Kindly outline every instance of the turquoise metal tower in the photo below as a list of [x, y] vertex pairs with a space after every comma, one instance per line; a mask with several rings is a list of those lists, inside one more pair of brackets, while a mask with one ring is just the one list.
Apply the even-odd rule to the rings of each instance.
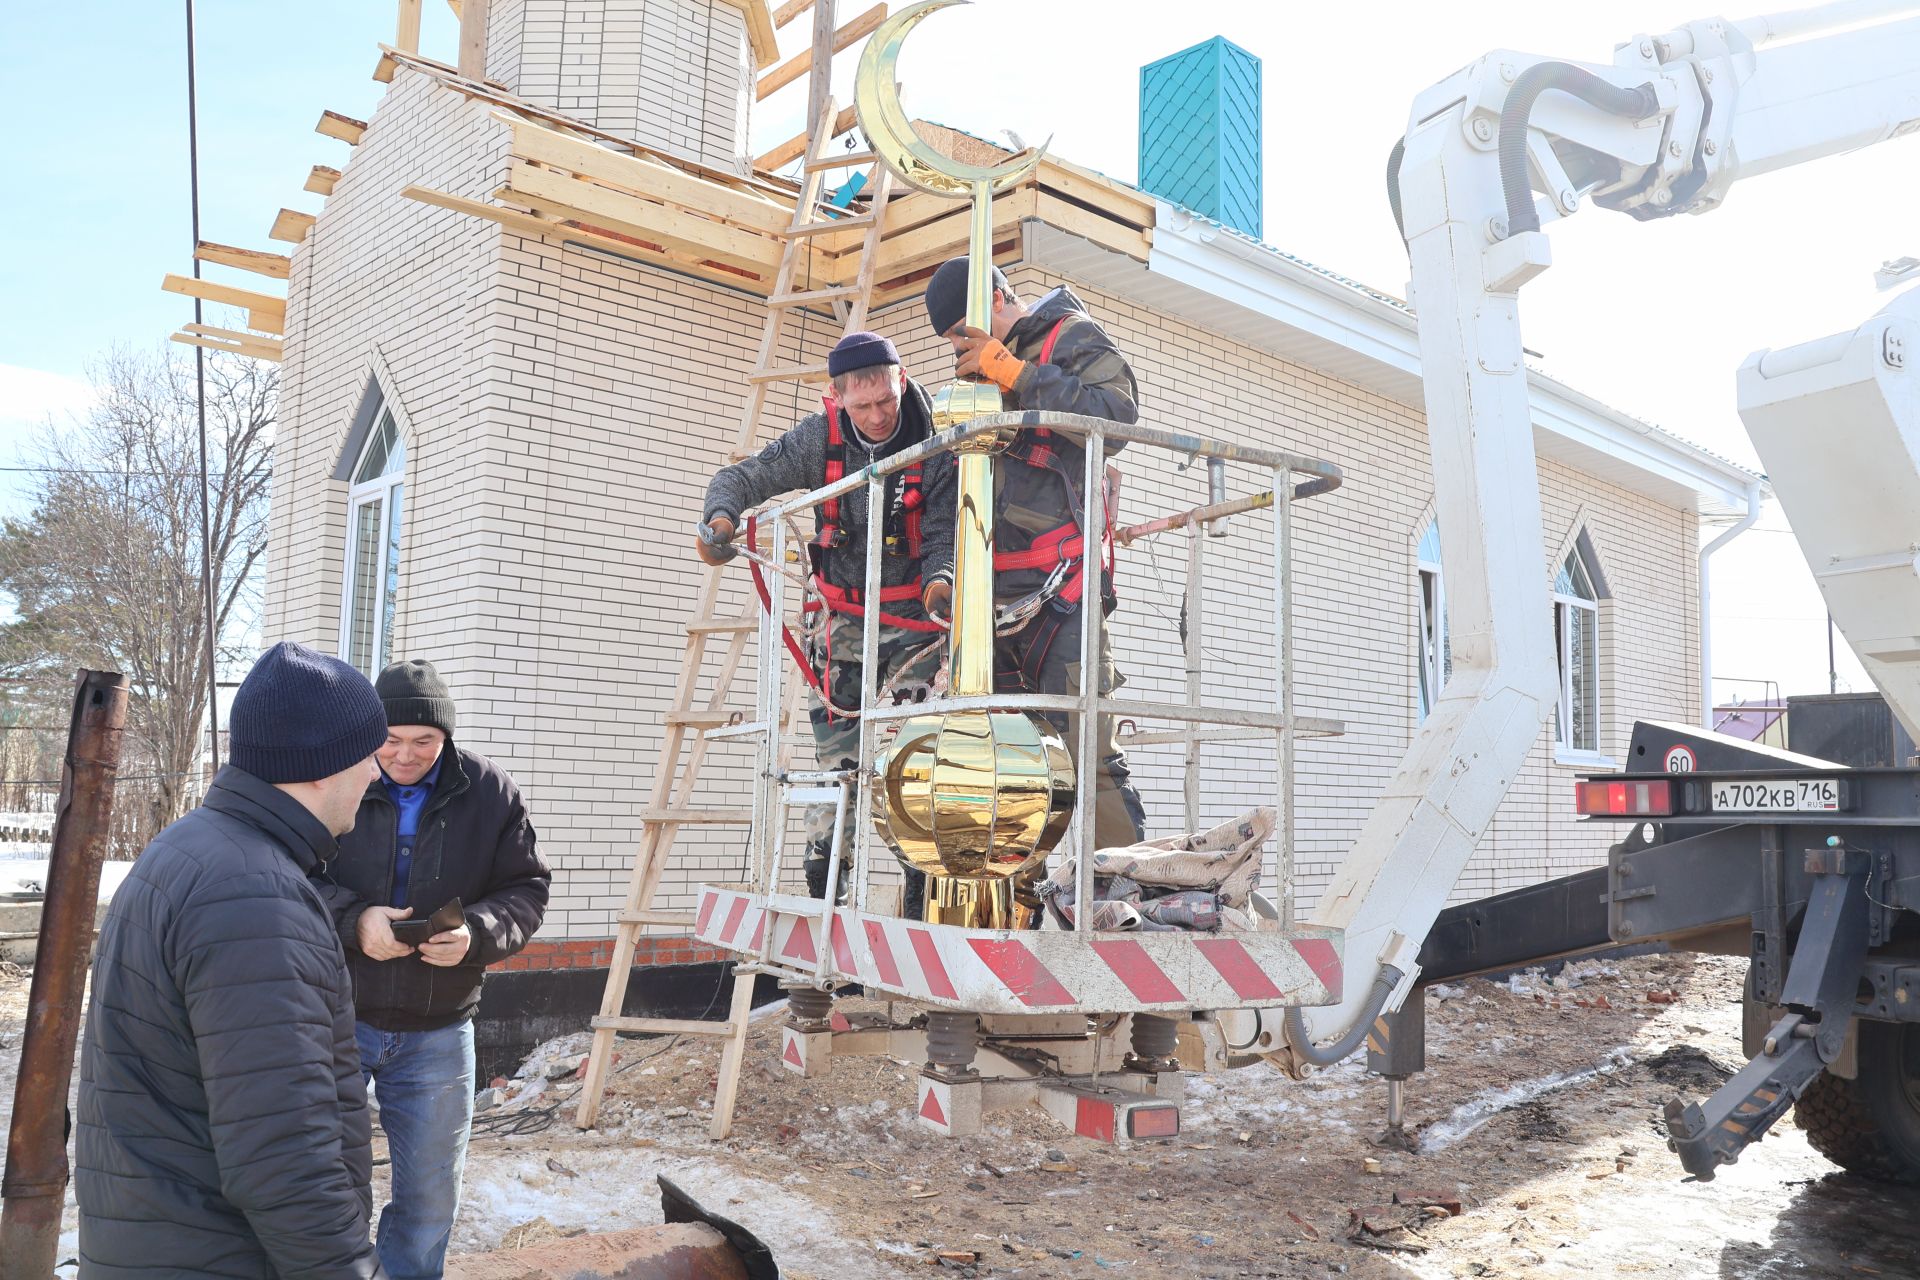
[[1262, 233], [1262, 60], [1222, 37], [1216, 37], [1142, 67], [1140, 82], [1139, 145], [1139, 187], [1259, 239]]

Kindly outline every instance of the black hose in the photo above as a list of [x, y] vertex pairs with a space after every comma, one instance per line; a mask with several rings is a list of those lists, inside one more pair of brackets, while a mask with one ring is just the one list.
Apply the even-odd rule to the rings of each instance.
[[1403, 137], [1396, 141], [1390, 152], [1386, 172], [1388, 198], [1396, 226], [1404, 245], [1406, 241], [1403, 211], [1399, 181], [1399, 175], [1405, 152], [1405, 141]]
[[1363, 1010], [1340, 1038], [1329, 1045], [1319, 1046], [1312, 1043], [1301, 1012], [1297, 1006], [1286, 1008], [1283, 1025], [1286, 1044], [1296, 1058], [1305, 1063], [1318, 1067], [1327, 1067], [1338, 1063], [1355, 1050], [1365, 1038], [1392, 992], [1404, 977], [1403, 972], [1391, 965], [1382, 965]]
[[1657, 97], [1651, 83], [1631, 89], [1618, 87], [1577, 66], [1562, 62], [1546, 62], [1533, 65], [1519, 75], [1501, 110], [1498, 135], [1498, 163], [1506, 206], [1509, 237], [1541, 227], [1531, 191], [1527, 163], [1527, 136], [1531, 110], [1541, 94], [1551, 90], [1563, 91], [1601, 110], [1630, 119], [1644, 119], [1658, 111]]

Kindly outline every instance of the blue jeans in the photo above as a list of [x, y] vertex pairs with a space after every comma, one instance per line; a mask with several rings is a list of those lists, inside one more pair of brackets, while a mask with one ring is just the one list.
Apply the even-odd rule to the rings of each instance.
[[391, 1280], [439, 1280], [459, 1199], [473, 1109], [475, 1060], [472, 1022], [468, 1020], [447, 1028], [416, 1032], [386, 1032], [360, 1021], [355, 1027], [364, 1078], [373, 1083], [390, 1156], [391, 1198], [380, 1213], [376, 1249]]

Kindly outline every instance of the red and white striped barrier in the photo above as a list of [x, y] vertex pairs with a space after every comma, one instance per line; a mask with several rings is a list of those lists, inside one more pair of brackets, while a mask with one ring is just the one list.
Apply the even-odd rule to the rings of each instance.
[[986, 1013], [1161, 1012], [1325, 1005], [1337, 999], [1341, 989], [1341, 932], [1309, 925], [1281, 931], [1102, 933], [1087, 939], [1069, 931], [979, 931], [839, 909], [821, 938], [823, 903], [787, 895], [761, 895], [734, 886], [702, 886], [693, 933], [701, 941], [757, 960], [765, 949], [768, 963], [811, 979], [826, 947], [826, 976], [944, 1008]]

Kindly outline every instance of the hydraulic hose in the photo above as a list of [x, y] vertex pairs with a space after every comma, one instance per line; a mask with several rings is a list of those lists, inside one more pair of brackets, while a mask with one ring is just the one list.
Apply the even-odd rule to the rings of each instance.
[[1304, 1018], [1298, 1006], [1285, 1009], [1283, 1024], [1284, 1037], [1288, 1049], [1301, 1061], [1316, 1067], [1332, 1066], [1347, 1057], [1363, 1042], [1392, 992], [1404, 977], [1402, 971], [1391, 965], [1382, 965], [1362, 1012], [1339, 1039], [1321, 1047], [1313, 1044], [1306, 1028]]
[[1657, 95], [1651, 83], [1631, 89], [1616, 86], [1576, 65], [1562, 62], [1542, 62], [1529, 67], [1519, 75], [1502, 108], [1498, 133], [1498, 164], [1507, 211], [1508, 236], [1538, 230], [1540, 226], [1528, 176], [1527, 139], [1531, 110], [1541, 94], [1551, 90], [1564, 92], [1599, 109], [1629, 119], [1644, 119], [1658, 111]]

